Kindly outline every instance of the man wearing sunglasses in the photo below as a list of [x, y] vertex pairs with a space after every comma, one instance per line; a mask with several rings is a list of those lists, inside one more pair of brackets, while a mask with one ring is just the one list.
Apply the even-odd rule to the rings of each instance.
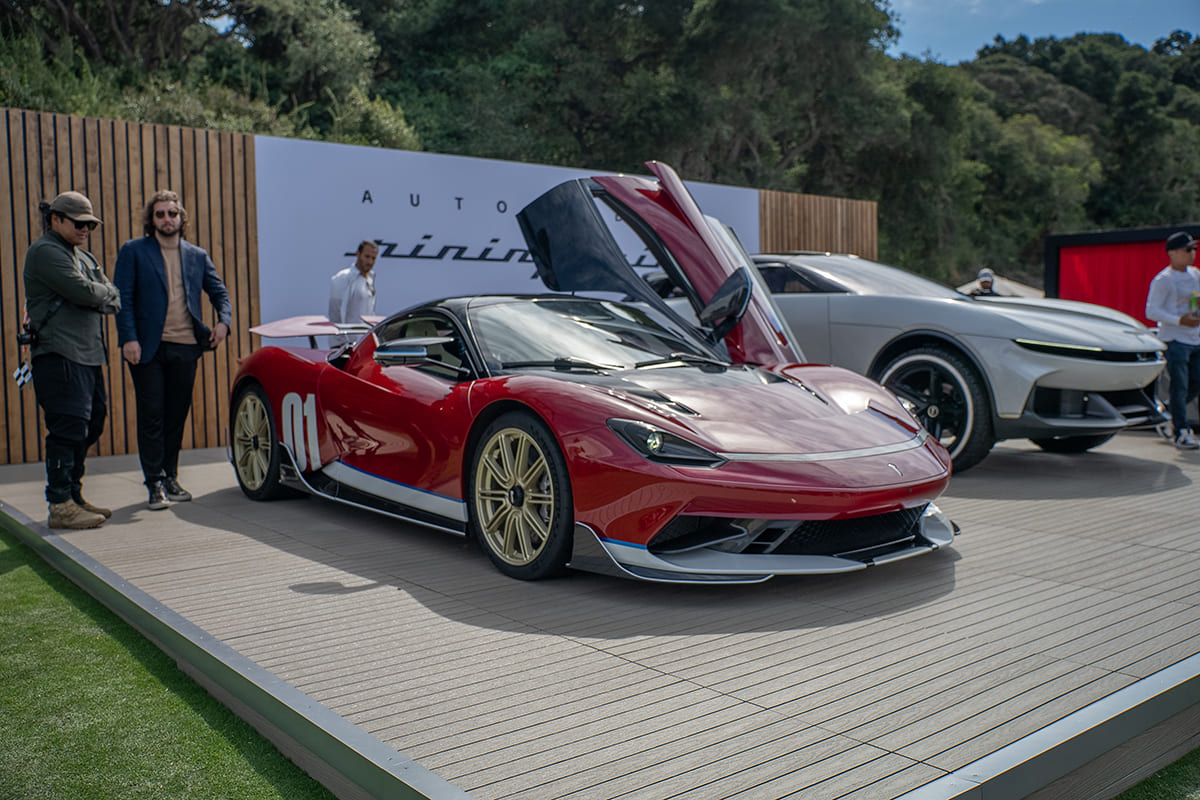
[[1192, 267], [1198, 242], [1187, 233], [1181, 231], [1170, 234], [1165, 243], [1169, 264], [1152, 279], [1147, 296], [1145, 316], [1157, 322], [1159, 338], [1166, 343], [1166, 374], [1169, 380], [1169, 403], [1175, 446], [1180, 449], [1194, 450], [1200, 446], [1190, 428], [1187, 406], [1200, 395], [1200, 270]]
[[81, 485], [87, 451], [100, 438], [107, 414], [107, 398], [102, 368], [107, 362], [104, 315], [118, 313], [121, 295], [84, 246], [100, 221], [94, 214], [91, 202], [81, 193], [70, 191], [58, 195], [51, 203], [39, 203], [45, 233], [28, 248], [24, 264], [23, 277], [28, 317], [33, 384], [47, 430], [44, 453], [47, 477], [48, 524], [50, 528], [85, 529], [101, 526], [112, 512], [83, 500]]
[[[178, 482], [178, 459], [191, 402], [198, 360], [205, 351], [215, 349], [228, 335], [231, 323], [231, 307], [228, 292], [206, 251], [182, 238], [188, 215], [174, 191], [159, 190], [150, 197], [143, 212], [143, 236], [126, 242], [119, 251], [113, 278], [121, 293], [122, 309], [117, 318], [118, 340], [134, 385], [137, 408], [137, 435], [139, 456], [148, 493], [148, 509], [159, 510], [193, 497]], [[218, 317], [215, 326], [207, 328], [200, 294], [206, 294]]]

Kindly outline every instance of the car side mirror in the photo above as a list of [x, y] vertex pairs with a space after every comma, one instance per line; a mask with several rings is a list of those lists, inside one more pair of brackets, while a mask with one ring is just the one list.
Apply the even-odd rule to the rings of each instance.
[[699, 312], [698, 319], [701, 324], [710, 330], [714, 341], [720, 341], [738, 324], [748, 308], [752, 290], [752, 283], [746, 267], [740, 267], [720, 286], [704, 309]]
[[420, 364], [429, 361], [429, 348], [434, 346], [447, 344], [455, 341], [450, 337], [414, 337], [393, 340], [383, 343], [377, 347], [373, 354], [375, 362], [384, 367]]

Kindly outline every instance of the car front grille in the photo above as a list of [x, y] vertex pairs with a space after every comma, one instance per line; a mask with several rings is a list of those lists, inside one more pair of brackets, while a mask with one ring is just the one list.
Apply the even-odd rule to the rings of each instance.
[[1101, 392], [1060, 389], [1036, 386], [1027, 403], [1027, 409], [1042, 418], [1110, 422], [1116, 427], [1129, 423], [1137, 424], [1149, 418], [1158, 416], [1156, 404], [1146, 389]]
[[907, 546], [920, 535], [920, 520], [926, 508], [922, 506], [858, 518], [835, 520], [797, 520], [787, 521], [679, 516], [667, 524], [650, 542], [648, 548], [652, 553], [666, 555], [707, 548], [725, 552], [755, 554], [838, 556], [863, 560]]

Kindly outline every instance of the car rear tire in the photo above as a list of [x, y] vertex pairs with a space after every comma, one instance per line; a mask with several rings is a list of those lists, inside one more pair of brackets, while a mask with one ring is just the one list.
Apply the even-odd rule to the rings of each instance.
[[892, 359], [883, 369], [878, 380], [903, 400], [923, 426], [946, 447], [952, 458], [954, 472], [960, 473], [978, 464], [990, 451], [995, 442], [987, 393], [979, 373], [961, 356], [944, 347], [928, 346], [908, 351]]
[[1065, 454], [1074, 454], [1086, 452], [1105, 443], [1115, 436], [1115, 433], [1073, 436], [1064, 436], [1029, 439], [1033, 443], [1046, 452]]
[[251, 384], [240, 390], [233, 404], [231, 446], [236, 476], [243, 493], [252, 500], [267, 501], [296, 495], [280, 483], [281, 447], [274, 418], [264, 389], [259, 384]]
[[531, 414], [523, 412], [509, 412], [498, 418], [487, 427], [474, 451], [469, 474], [468, 503], [471, 532], [496, 567], [507, 576], [525, 580], [543, 579], [562, 573], [571, 555], [573, 519], [572, 493], [565, 461], [553, 436], [543, 423]]

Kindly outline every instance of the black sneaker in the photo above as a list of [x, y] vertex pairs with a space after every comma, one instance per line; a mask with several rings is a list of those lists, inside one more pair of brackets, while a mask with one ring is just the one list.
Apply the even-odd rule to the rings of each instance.
[[155, 482], [148, 485], [149, 495], [148, 504], [148, 508], [152, 510], [160, 510], [168, 508], [170, 504], [164, 492], [164, 487], [162, 482]]
[[175, 477], [167, 476], [162, 481], [163, 488], [167, 499], [177, 502], [183, 502], [192, 500], [192, 495], [180, 485]]

